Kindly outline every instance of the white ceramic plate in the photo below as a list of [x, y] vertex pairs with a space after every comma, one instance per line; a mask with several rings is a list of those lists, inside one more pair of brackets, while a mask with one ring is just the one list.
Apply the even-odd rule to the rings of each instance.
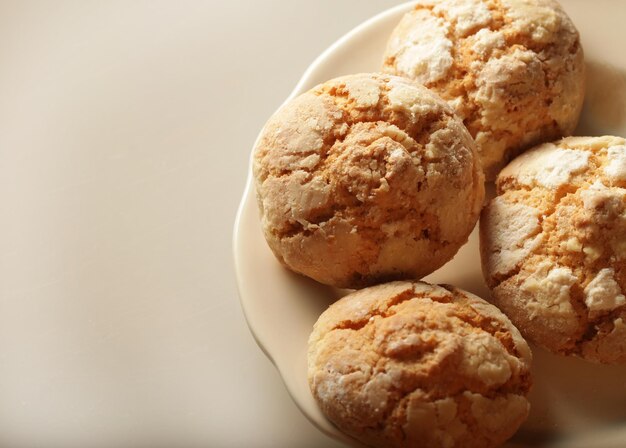
[[[234, 248], [236, 270], [242, 306], [251, 330], [261, 348], [277, 367], [289, 392], [300, 409], [319, 429], [334, 438], [355, 446], [359, 445], [338, 431], [321, 413], [308, 389], [306, 358], [308, 336], [320, 313], [342, 295], [342, 291], [327, 287], [283, 269], [275, 259], [264, 241], [260, 227], [253, 183], [250, 174], [235, 223]], [[626, 447], [626, 366], [607, 366], [593, 365], [580, 360], [555, 356], [534, 347], [534, 385], [531, 395], [532, 410], [529, 419], [507, 446], [584, 447]], [[617, 134], [626, 137], [626, 4], [612, 0], [562, 0], [563, 5], [576, 24], [581, 34], [586, 55], [588, 70], [587, 98], [577, 135]], [[335, 43], [318, 58], [305, 73], [288, 100], [319, 83], [340, 75], [378, 70], [388, 35], [411, 4], [407, 3], [388, 10], [362, 24]], [[469, 241], [451, 262], [424, 280], [436, 283], [451, 283], [488, 299], [488, 292], [483, 282], [480, 270], [477, 236], [475, 231]]]

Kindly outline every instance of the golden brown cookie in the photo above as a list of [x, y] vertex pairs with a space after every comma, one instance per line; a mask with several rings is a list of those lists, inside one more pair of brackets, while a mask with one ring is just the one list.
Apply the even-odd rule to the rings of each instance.
[[626, 363], [626, 192], [626, 139], [606, 136], [602, 137], [572, 137], [534, 148], [511, 162], [499, 175], [497, 181], [497, 195], [483, 211], [480, 228], [482, 262], [486, 280], [492, 290], [494, 303], [509, 316], [525, 337], [557, 353], [576, 355], [595, 362], [610, 363]]
[[499, 310], [478, 297], [453, 287], [432, 285], [421, 282], [393, 282], [365, 289], [346, 296], [329, 307], [319, 318], [309, 339], [308, 374], [310, 388], [325, 415], [344, 432], [372, 447], [442, 447], [485, 448], [498, 446], [513, 435], [528, 415], [529, 405], [526, 397], [530, 387], [531, 351], [517, 330]]
[[484, 196], [483, 177], [471, 136], [447, 104], [425, 88], [410, 80], [383, 74], [357, 74], [334, 79], [316, 87], [286, 104], [267, 123], [255, 147], [253, 167], [264, 235], [275, 256], [288, 268], [326, 284], [342, 287], [356, 287], [391, 279], [419, 278], [432, 272], [449, 260], [466, 241], [477, 220]]
[[405, 15], [389, 39], [383, 66], [385, 72], [415, 79], [437, 92], [455, 108], [476, 141], [487, 179], [492, 180], [508, 159], [528, 147], [572, 133], [577, 123], [584, 97], [584, 61], [578, 33], [571, 21], [557, 2], [552, 0], [419, 0], [415, 8]]

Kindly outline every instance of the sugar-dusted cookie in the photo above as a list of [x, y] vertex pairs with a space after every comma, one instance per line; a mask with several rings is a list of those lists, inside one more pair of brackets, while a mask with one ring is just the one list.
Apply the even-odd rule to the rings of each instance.
[[416, 6], [403, 17], [388, 41], [383, 68], [385, 72], [415, 79], [437, 92], [455, 108], [476, 141], [487, 179], [492, 181], [510, 157], [533, 145], [571, 134], [577, 123], [584, 97], [584, 61], [578, 33], [572, 22], [555, 0], [418, 0]]
[[477, 221], [484, 195], [483, 178], [473, 140], [460, 120], [444, 101], [414, 81], [383, 74], [357, 74], [334, 79], [312, 89], [283, 106], [267, 123], [255, 147], [253, 167], [264, 235], [275, 256], [288, 268], [326, 284], [342, 287], [357, 287], [392, 279], [419, 278], [432, 272], [449, 260], [466, 241]]
[[415, 447], [486, 448], [498, 446], [513, 435], [528, 415], [529, 405], [526, 397], [530, 387], [531, 351], [518, 331], [497, 308], [471, 294], [450, 286], [438, 286], [420, 282], [394, 282], [368, 288], [348, 295], [332, 305], [320, 316], [309, 339], [308, 374], [310, 388], [325, 415], [341, 430], [370, 446], [385, 448]]
[[541, 145], [523, 154], [502, 170], [497, 180], [497, 195], [483, 211], [480, 228], [482, 262], [485, 277], [492, 290], [494, 303], [509, 316], [525, 337], [557, 353], [578, 355], [588, 360], [605, 363], [626, 363], [626, 197], [626, 141], [622, 137], [601, 137], [570, 137], [555, 143]]

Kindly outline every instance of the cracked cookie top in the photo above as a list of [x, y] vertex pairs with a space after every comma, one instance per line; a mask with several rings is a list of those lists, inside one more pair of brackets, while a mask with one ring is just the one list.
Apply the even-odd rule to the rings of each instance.
[[308, 378], [312, 393], [329, 419], [345, 432], [368, 445], [378, 447], [496, 447], [511, 437], [528, 415], [529, 405], [526, 396], [530, 387], [531, 351], [517, 330], [499, 310], [478, 297], [453, 287], [432, 285], [421, 282], [393, 282], [358, 291], [342, 298], [320, 316], [309, 339], [308, 364]]
[[357, 287], [392, 279], [419, 278], [430, 273], [450, 259], [467, 239], [477, 220], [484, 196], [483, 178], [473, 140], [459, 119], [445, 102], [416, 82], [398, 77], [380, 74], [358, 74], [338, 78], [317, 86], [283, 106], [266, 124], [254, 150], [253, 169], [264, 235], [275, 256], [288, 268], [326, 284], [342, 287]]
[[497, 195], [482, 213], [480, 229], [483, 270], [495, 302], [529, 339], [557, 353], [577, 355], [592, 361], [607, 363], [626, 363], [626, 199], [626, 140], [618, 137], [572, 137], [536, 147], [511, 162], [499, 175], [497, 181]]
[[568, 16], [555, 0], [419, 0], [414, 9], [405, 15], [389, 39], [382, 71], [415, 79], [437, 92], [455, 108], [476, 141], [487, 179], [492, 180], [508, 158], [533, 145], [572, 133], [577, 123], [584, 97], [584, 61], [578, 33]]

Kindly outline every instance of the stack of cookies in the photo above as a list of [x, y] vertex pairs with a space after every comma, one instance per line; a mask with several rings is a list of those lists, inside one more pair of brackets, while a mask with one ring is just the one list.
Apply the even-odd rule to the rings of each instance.
[[[577, 29], [555, 0], [419, 0], [394, 29], [389, 39], [380, 73], [362, 73], [329, 80], [287, 103], [268, 121], [254, 150], [254, 176], [264, 235], [274, 255], [286, 268], [328, 285], [357, 290], [328, 307], [315, 325], [309, 341], [309, 385], [323, 412], [338, 428], [367, 445], [378, 447], [495, 447], [511, 437], [528, 416], [531, 354], [525, 338], [556, 353], [603, 363], [626, 363], [626, 158], [626, 140], [616, 137], [568, 137], [576, 126], [584, 98], [584, 60]], [[450, 285], [431, 285], [418, 281], [451, 260], [480, 220], [481, 261], [493, 304]], [[497, 195], [484, 206], [484, 182], [496, 180]]]

